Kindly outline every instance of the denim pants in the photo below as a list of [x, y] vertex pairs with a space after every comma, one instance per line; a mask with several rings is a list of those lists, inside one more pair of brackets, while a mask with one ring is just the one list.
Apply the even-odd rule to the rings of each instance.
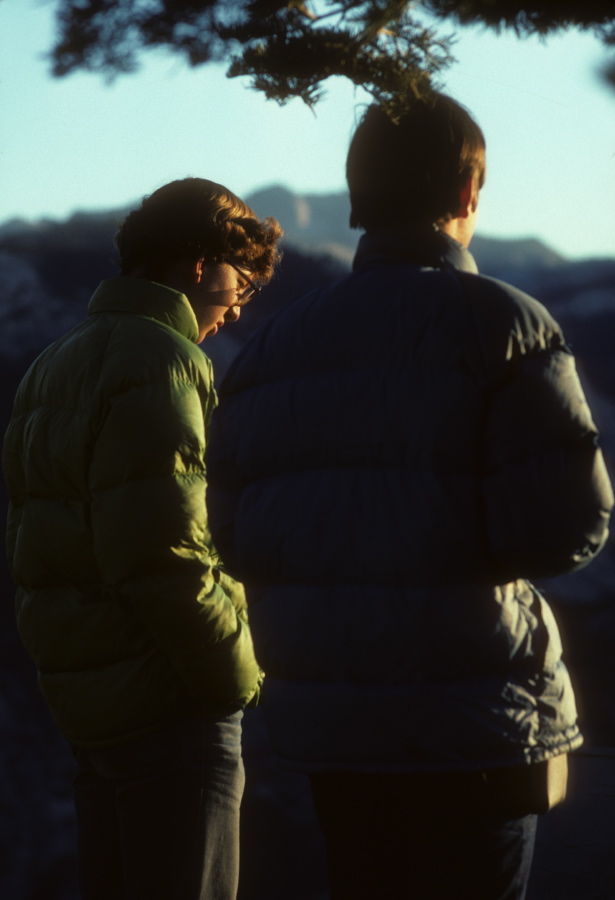
[[142, 738], [106, 749], [74, 750], [79, 767], [74, 783], [79, 845], [79, 878], [83, 900], [236, 900], [239, 863], [239, 810], [245, 780], [241, 749], [241, 712], [222, 718], [195, 717]]
[[493, 900], [521, 900], [525, 897], [533, 853], [537, 816], [526, 809], [506, 809], [477, 772], [459, 775], [385, 774], [338, 772], [310, 776], [316, 810], [326, 841], [331, 900]]

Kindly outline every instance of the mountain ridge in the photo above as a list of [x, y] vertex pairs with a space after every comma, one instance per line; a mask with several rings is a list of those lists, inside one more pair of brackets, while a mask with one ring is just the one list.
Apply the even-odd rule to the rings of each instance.
[[[321, 194], [298, 194], [280, 185], [270, 185], [252, 193], [245, 199], [255, 210], [259, 216], [272, 215], [279, 219], [285, 230], [287, 240], [300, 249], [319, 252], [331, 252], [331, 246], [335, 248], [333, 255], [350, 264], [361, 232], [349, 227], [350, 203], [347, 192]], [[490, 275], [502, 266], [505, 259], [516, 268], [553, 268], [570, 262], [538, 238], [530, 237], [505, 239], [489, 237], [479, 233], [474, 237], [471, 249], [481, 270]]]
[[[299, 194], [282, 185], [274, 184], [254, 191], [246, 195], [246, 200], [260, 216], [272, 215], [280, 221], [285, 231], [285, 244], [305, 252], [329, 255], [348, 267], [351, 263], [360, 232], [349, 227], [350, 203], [346, 192], [318, 194]], [[13, 218], [0, 224], [0, 245], [5, 247], [17, 241], [21, 244], [33, 242], [63, 230], [70, 234], [72, 245], [76, 246], [82, 241], [87, 242], [96, 232], [99, 239], [111, 239], [119, 223], [133, 205], [105, 210], [77, 210], [63, 218], [42, 217], [36, 220]], [[483, 235], [479, 231], [473, 239], [471, 250], [476, 259], [480, 270], [486, 274], [496, 274], [503, 271], [550, 270], [579, 263], [586, 260], [571, 260], [563, 256], [537, 237], [499, 238]], [[601, 262], [610, 257], [596, 257]]]

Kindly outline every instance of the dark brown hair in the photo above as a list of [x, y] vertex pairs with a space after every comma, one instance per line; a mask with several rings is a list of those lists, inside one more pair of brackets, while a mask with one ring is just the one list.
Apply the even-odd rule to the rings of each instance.
[[170, 263], [184, 258], [195, 259], [203, 257], [208, 264], [231, 262], [250, 271], [259, 282], [266, 283], [271, 279], [275, 265], [281, 255], [276, 245], [283, 232], [277, 220], [271, 217], [260, 220], [248, 205], [224, 186], [204, 179], [191, 177], [169, 183], [145, 198], [140, 207], [129, 214], [120, 227], [116, 237], [116, 244], [119, 252], [121, 272], [125, 274], [137, 266], [143, 266], [152, 277]]
[[419, 100], [395, 122], [376, 104], [368, 108], [353, 137], [348, 154], [346, 171], [351, 201], [350, 226], [368, 230], [404, 223], [417, 225], [441, 223], [453, 217], [458, 209], [460, 188], [472, 176], [478, 188], [482, 187], [485, 177], [485, 140], [482, 131], [466, 109], [448, 96], [434, 92], [429, 97]]

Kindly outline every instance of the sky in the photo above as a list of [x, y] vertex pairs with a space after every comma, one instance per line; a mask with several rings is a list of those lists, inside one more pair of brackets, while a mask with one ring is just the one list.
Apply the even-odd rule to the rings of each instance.
[[[124, 208], [168, 181], [192, 175], [221, 182], [242, 196], [277, 183], [303, 195], [343, 191], [345, 158], [352, 133], [369, 97], [340, 78], [326, 82], [327, 96], [312, 113], [299, 99], [281, 107], [249, 88], [248, 79], [227, 79], [222, 65], [189, 68], [181, 59], [161, 51], [147, 54], [137, 75], [121, 76], [109, 85], [101, 76], [85, 73], [52, 80], [44, 54], [50, 49], [54, 32], [52, 0], [0, 0], [0, 223], [16, 217], [32, 220], [64, 218], [73, 212]], [[536, 237], [566, 257], [615, 256], [615, 91], [603, 83], [597, 73], [608, 57], [597, 37], [573, 31], [542, 41], [473, 29], [457, 29], [456, 62], [444, 75], [442, 87], [470, 110], [486, 133], [488, 174], [479, 205], [478, 234], [503, 238]], [[446, 35], [455, 29], [448, 21], [438, 27]]]

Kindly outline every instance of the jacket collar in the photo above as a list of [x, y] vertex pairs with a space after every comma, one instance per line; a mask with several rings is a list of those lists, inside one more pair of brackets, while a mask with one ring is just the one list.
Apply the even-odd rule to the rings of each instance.
[[153, 319], [171, 328], [196, 344], [198, 337], [198, 323], [192, 307], [184, 294], [166, 286], [143, 279], [121, 276], [102, 281], [91, 298], [88, 308], [88, 315], [94, 315], [108, 313], [122, 313], [138, 315]]
[[353, 264], [353, 270], [396, 260], [434, 268], [445, 268], [474, 273], [478, 273], [478, 269], [472, 254], [455, 240], [434, 226], [432, 230], [396, 229], [378, 231], [363, 234], [359, 241]]

